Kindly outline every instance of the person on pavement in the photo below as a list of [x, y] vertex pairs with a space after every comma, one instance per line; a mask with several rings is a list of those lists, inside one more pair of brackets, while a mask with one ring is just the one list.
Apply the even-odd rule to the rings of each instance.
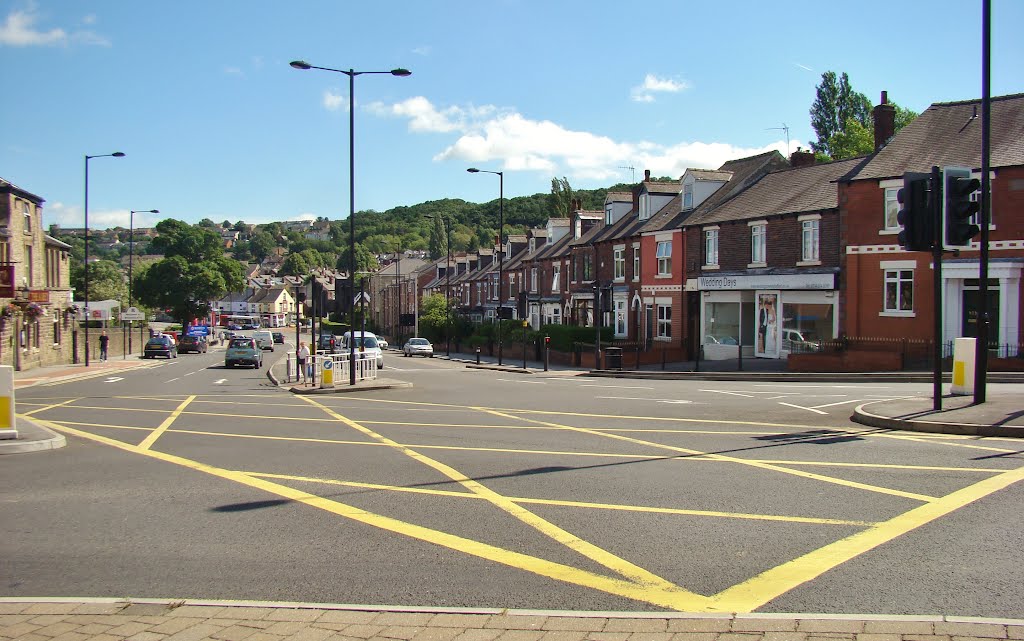
[[308, 375], [307, 368], [307, 363], [310, 357], [310, 352], [309, 348], [305, 342], [300, 342], [299, 346], [296, 352], [297, 364], [297, 368], [303, 382], [305, 383]]
[[107, 361], [108, 351], [109, 337], [104, 329], [99, 337], [100, 353], [100, 357], [102, 361]]

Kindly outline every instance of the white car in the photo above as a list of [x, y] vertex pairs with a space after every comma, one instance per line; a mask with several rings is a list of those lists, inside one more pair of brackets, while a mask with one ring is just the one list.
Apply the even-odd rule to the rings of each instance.
[[407, 357], [417, 355], [415, 356], [433, 357], [433, 348], [430, 342], [424, 338], [411, 338], [405, 345], [403, 349], [403, 354]]
[[[355, 331], [354, 334], [354, 348], [357, 358], [364, 358], [375, 359], [378, 370], [383, 368], [383, 353], [379, 345], [376, 335], [370, 332]], [[352, 333], [346, 332], [342, 337], [340, 353], [346, 353], [350, 350], [349, 342], [352, 338]]]

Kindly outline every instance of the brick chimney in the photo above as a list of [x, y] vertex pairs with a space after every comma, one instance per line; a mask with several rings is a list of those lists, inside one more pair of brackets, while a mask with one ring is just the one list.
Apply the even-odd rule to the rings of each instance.
[[881, 103], [875, 107], [873, 111], [874, 129], [874, 147], [876, 152], [882, 148], [894, 135], [895, 121], [895, 107], [887, 102], [887, 91], [881, 91]]
[[644, 175], [645, 175], [644, 181], [646, 182], [650, 182], [651, 178], [651, 172], [649, 169], [645, 169]]
[[799, 146], [796, 151], [792, 153], [790, 160], [791, 167], [795, 168], [799, 167], [812, 166], [815, 164], [815, 154], [811, 151], [802, 150]]

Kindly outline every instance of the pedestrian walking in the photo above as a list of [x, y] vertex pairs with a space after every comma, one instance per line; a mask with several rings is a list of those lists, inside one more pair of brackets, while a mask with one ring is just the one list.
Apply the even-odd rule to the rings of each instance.
[[104, 329], [101, 334], [99, 338], [100, 352], [100, 357], [102, 361], [107, 361], [108, 351], [109, 337]]
[[300, 342], [298, 349], [296, 351], [297, 366], [298, 374], [304, 383], [310, 374], [307, 369], [310, 356], [310, 351], [305, 342]]

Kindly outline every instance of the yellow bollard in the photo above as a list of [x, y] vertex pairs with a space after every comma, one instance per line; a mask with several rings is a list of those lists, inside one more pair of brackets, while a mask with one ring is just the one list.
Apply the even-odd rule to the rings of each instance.
[[333, 360], [329, 355], [321, 358], [321, 388], [334, 388], [333, 373]]
[[955, 338], [954, 344], [952, 382], [950, 393], [954, 395], [972, 395], [974, 391], [974, 382], [976, 338]]
[[18, 435], [15, 419], [15, 401], [13, 371], [13, 366], [0, 366], [0, 439], [16, 439]]

